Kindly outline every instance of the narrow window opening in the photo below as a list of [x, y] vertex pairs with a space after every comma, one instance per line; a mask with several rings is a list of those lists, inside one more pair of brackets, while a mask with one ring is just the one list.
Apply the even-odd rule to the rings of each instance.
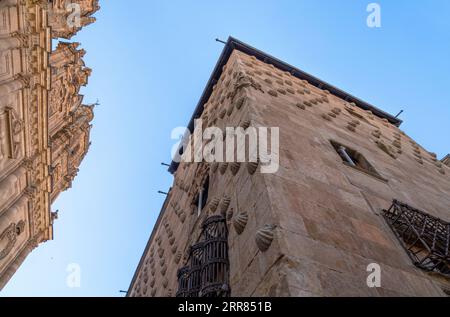
[[209, 175], [204, 182], [201, 189], [200, 190], [198, 195], [197, 196], [194, 204], [197, 208], [198, 216], [200, 216], [201, 212], [206, 205], [207, 201], [208, 201], [209, 185]]
[[330, 141], [332, 145], [341, 158], [344, 164], [354, 168], [385, 181], [386, 181], [362, 154], [353, 149], [343, 145], [334, 141]]
[[354, 160], [348, 153], [346, 148], [343, 146], [339, 146], [338, 151], [338, 152], [343, 160], [355, 168], [356, 164]]

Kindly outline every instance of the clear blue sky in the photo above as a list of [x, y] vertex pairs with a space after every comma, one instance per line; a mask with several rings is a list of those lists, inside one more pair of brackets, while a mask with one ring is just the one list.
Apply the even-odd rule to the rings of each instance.
[[[94, 70], [88, 86], [82, 90], [86, 102], [100, 101], [102, 105], [97, 108], [92, 135], [92, 146], [71, 189], [60, 196], [53, 208], [61, 210], [55, 226], [55, 240], [42, 245], [29, 256], [1, 294], [24, 296], [124, 296], [117, 291], [127, 289], [164, 199], [157, 191], [169, 189], [172, 179], [160, 162], [170, 162], [170, 150], [174, 143], [169, 137], [174, 127], [186, 125], [223, 47], [213, 40], [218, 37], [224, 40], [231, 35], [310, 73], [393, 114], [405, 109], [403, 129], [429, 150], [438, 153], [439, 157], [450, 152], [450, 19], [450, 0], [421, 1], [391, 0], [378, 1], [382, 9], [382, 28], [372, 30], [366, 26], [366, 7], [371, 1], [356, 0], [350, 1], [327, 0], [293, 1], [238, 0], [220, 1], [202, 0], [188, 1], [158, 0], [102, 0], [97, 23], [86, 28], [75, 38], [87, 51], [86, 64]], [[72, 262], [81, 266], [81, 288], [68, 288], [66, 284], [66, 268]]]

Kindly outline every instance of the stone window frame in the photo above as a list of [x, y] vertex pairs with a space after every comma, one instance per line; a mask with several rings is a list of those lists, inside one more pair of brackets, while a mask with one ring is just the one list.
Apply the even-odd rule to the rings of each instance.
[[379, 180], [387, 183], [389, 181], [381, 176], [381, 175], [373, 165], [363, 154], [351, 147], [345, 145], [340, 142], [334, 140], [330, 140], [330, 144], [334, 150], [342, 160], [343, 164], [365, 174], [373, 177]]

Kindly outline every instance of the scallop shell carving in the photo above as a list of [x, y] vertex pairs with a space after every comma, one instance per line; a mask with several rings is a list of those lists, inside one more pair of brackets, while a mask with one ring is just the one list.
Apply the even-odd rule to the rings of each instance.
[[324, 114], [326, 113], [322, 114], [322, 118], [328, 121], [331, 121], [332, 119], [332, 117], [328, 114]]
[[219, 169], [221, 174], [223, 175], [223, 173], [224, 175], [228, 167], [228, 163], [224, 162], [225, 163], [222, 163]]
[[238, 172], [240, 168], [240, 164], [241, 165], [239, 162], [235, 162], [230, 165], [230, 169], [233, 175], [236, 175]]
[[259, 165], [259, 160], [256, 161], [258, 162], [249, 162], [247, 165], [247, 167], [249, 174], [254, 175]]
[[255, 240], [258, 247], [262, 252], [264, 252], [268, 250], [272, 243], [274, 238], [274, 232], [275, 226], [273, 225], [267, 225], [257, 231]]
[[236, 104], [236, 107], [239, 111], [242, 108], [246, 101], [246, 98], [242, 97], [244, 98], [240, 98]]
[[178, 246], [177, 248], [177, 245], [174, 245], [171, 249], [172, 253], [175, 254], [177, 250]]
[[175, 237], [173, 237], [169, 239], [170, 246], [171, 245], [173, 245], [175, 241]]
[[244, 231], [248, 221], [248, 214], [245, 212], [241, 212], [234, 218], [233, 223], [233, 225], [238, 235], [242, 234], [243, 230]]
[[162, 283], [162, 286], [165, 288], [167, 288], [168, 284], [168, 279], [166, 278], [165, 277]]
[[358, 122], [360, 121], [355, 120], [351, 120], [353, 121], [348, 122], [348, 125], [356, 128], [360, 123]]
[[308, 101], [305, 101], [303, 102], [304, 106], [311, 107], [314, 105], [312, 103]]
[[215, 173], [217, 170], [219, 166], [220, 165], [216, 162], [215, 162], [211, 164], [211, 169], [212, 173]]
[[278, 95], [278, 93], [277, 92], [273, 90], [269, 90], [268, 93], [270, 95], [274, 97], [277, 97]]
[[226, 213], [231, 202], [231, 198], [227, 196], [225, 196], [220, 204], [220, 212], [222, 213]]
[[233, 112], [234, 108], [233, 104], [230, 104], [227, 111], [227, 115], [230, 116]]
[[181, 222], [184, 223], [186, 219], [186, 214], [183, 212], [181, 212], [179, 217]]
[[249, 128], [251, 123], [250, 120], [248, 120], [244, 121], [241, 125], [241, 127], [245, 130]]
[[305, 110], [305, 106], [303, 104], [299, 103], [297, 103], [296, 106], [297, 107], [303, 110]]
[[179, 214], [181, 210], [180, 206], [178, 204], [174, 204], [176, 205], [172, 208], [174, 208], [174, 212], [176, 215], [180, 215]]
[[394, 141], [392, 142], [394, 143], [392, 143], [394, 147], [399, 148], [403, 147], [402, 146], [400, 141], [396, 140]]
[[212, 199], [209, 205], [209, 209], [213, 214], [216, 211], [220, 201], [220, 199], [216, 197], [217, 198]]
[[175, 259], [174, 259], [176, 264], [178, 264], [180, 261], [182, 257], [182, 256], [181, 252], [178, 252], [175, 257]]
[[294, 95], [295, 94], [295, 90], [294, 90], [291, 88], [287, 88], [286, 91], [289, 92], [289, 93]]
[[232, 207], [228, 212], [226, 216], [227, 221], [233, 220], [232, 219], [234, 214], [234, 211]]
[[331, 110], [331, 111], [337, 115], [339, 115], [341, 113], [341, 109], [336, 107]]

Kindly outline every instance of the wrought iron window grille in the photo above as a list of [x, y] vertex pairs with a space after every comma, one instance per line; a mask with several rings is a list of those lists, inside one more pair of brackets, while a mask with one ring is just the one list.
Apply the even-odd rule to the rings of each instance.
[[383, 216], [401, 243], [416, 266], [428, 272], [435, 272], [450, 277], [450, 223], [444, 221], [394, 199], [392, 206], [387, 210], [383, 210]]
[[178, 272], [178, 288], [177, 297], [230, 297], [229, 276], [228, 239], [228, 230], [225, 217], [217, 215], [206, 219], [202, 226], [202, 230], [201, 241], [190, 248], [189, 253], [188, 265], [182, 268]]

